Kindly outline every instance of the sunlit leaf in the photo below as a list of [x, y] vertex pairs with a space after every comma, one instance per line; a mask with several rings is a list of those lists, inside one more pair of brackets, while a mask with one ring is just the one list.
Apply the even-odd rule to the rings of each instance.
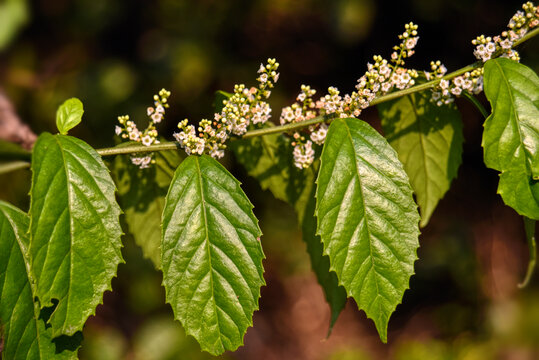
[[203, 350], [219, 355], [226, 350], [234, 350], [243, 344], [243, 337], [248, 327], [252, 325], [252, 314], [258, 307], [260, 288], [264, 283], [262, 261], [264, 256], [259, 238], [261, 233], [253, 213], [251, 204], [241, 189], [238, 181], [221, 165], [211, 157], [205, 155], [200, 157], [192, 156], [185, 159], [177, 169], [167, 195], [163, 215], [162, 270], [167, 302], [171, 304], [175, 315], [182, 323], [187, 333], [195, 337]]
[[56, 116], [56, 124], [58, 129], [61, 134], [66, 135], [69, 130], [73, 128], [81, 122], [84, 111], [82, 102], [76, 98], [72, 98], [67, 100], [58, 108]]
[[71, 335], [82, 328], [88, 316], [94, 314], [96, 307], [102, 300], [104, 291], [109, 290], [112, 277], [115, 276], [118, 264], [122, 262], [119, 219], [120, 209], [115, 200], [115, 187], [107, 169], [97, 152], [81, 140], [69, 136], [44, 133], [38, 138], [34, 148], [32, 163], [32, 181], [30, 215], [30, 240], [29, 253], [32, 260], [32, 267], [36, 282], [36, 293], [42, 307], [56, 306], [49, 320], [54, 337], [62, 334]]
[[509, 59], [500, 58], [487, 61], [484, 70], [485, 94], [492, 106], [492, 113], [485, 122], [483, 135], [484, 159], [487, 166], [502, 172], [499, 185], [498, 191], [506, 204], [512, 207], [520, 214], [535, 220], [539, 220], [539, 77], [532, 70], [525, 66]]
[[409, 285], [409, 280], [414, 271], [414, 263], [417, 258], [419, 216], [407, 175], [397, 157], [396, 153], [382, 136], [366, 123], [357, 119], [340, 119], [332, 121], [321, 156], [321, 165], [317, 180], [316, 203], [316, 214], [318, 218], [318, 231], [324, 245], [324, 253], [329, 255], [331, 267], [348, 293], [375, 323], [382, 341], [387, 342], [387, 326], [389, 319]]
[[34, 302], [30, 264], [27, 254], [29, 217], [24, 212], [0, 200], [0, 320], [4, 328], [4, 344], [1, 357], [6, 360], [15, 359], [35, 359], [39, 360], [58, 359], [77, 359], [77, 354], [75, 350], [78, 346], [77, 344], [73, 350], [63, 349], [52, 341], [52, 332], [50, 328], [46, 328], [45, 323], [40, 316], [39, 304]]
[[397, 152], [399, 159], [403, 164], [417, 199], [421, 214], [421, 227], [426, 226], [439, 201], [449, 189], [451, 182], [457, 175], [458, 168], [461, 163], [463, 137], [460, 113], [454, 105], [446, 106], [437, 106], [429, 101], [430, 92], [414, 93], [389, 102], [378, 105], [384, 132], [388, 141]]

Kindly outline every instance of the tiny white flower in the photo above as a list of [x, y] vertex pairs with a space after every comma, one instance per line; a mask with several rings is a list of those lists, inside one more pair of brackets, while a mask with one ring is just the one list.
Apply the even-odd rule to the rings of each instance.
[[153, 122], [157, 123], [161, 122], [161, 121], [163, 117], [162, 113], [156, 112], [152, 115], [151, 114], [151, 118]]
[[142, 137], [142, 144], [146, 146], [150, 146], [152, 144], [153, 140], [152, 136], [146, 135]]
[[122, 128], [119, 126], [115, 126], [115, 131], [116, 135], [120, 135], [122, 132]]

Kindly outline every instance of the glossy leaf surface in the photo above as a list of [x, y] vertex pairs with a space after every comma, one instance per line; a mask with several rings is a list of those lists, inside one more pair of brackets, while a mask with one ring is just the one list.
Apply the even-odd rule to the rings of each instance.
[[200, 157], [190, 156], [183, 161], [176, 171], [166, 198], [163, 220], [162, 261], [163, 281], [166, 291], [166, 301], [171, 304], [176, 318], [181, 321], [186, 332], [195, 337], [203, 349], [213, 354], [220, 354], [227, 350], [234, 350], [243, 344], [243, 337], [248, 327], [252, 325], [253, 312], [258, 308], [261, 287], [264, 283], [262, 261], [264, 257], [259, 238], [261, 234], [257, 220], [252, 211], [252, 205], [241, 189], [238, 181], [221, 165], [213, 158], [205, 155]]
[[7, 203], [0, 201], [0, 321], [4, 328], [4, 341], [2, 353], [2, 358], [6, 360], [15, 359], [36, 359], [40, 360], [57, 359], [77, 359], [76, 351], [62, 350], [52, 341], [52, 330], [45, 327], [45, 322], [40, 317], [39, 305], [34, 301], [30, 263], [27, 257], [28, 239], [27, 233], [29, 221], [28, 215]]
[[54, 337], [62, 334], [71, 335], [82, 328], [88, 316], [94, 314], [96, 306], [102, 301], [104, 291], [109, 290], [111, 281], [115, 275], [118, 264], [122, 262], [119, 219], [120, 209], [115, 200], [115, 186], [106, 167], [97, 152], [81, 140], [68, 136], [43, 133], [38, 139], [34, 147], [32, 163], [32, 180], [30, 213], [30, 240], [29, 253], [33, 263], [32, 267], [36, 282], [36, 294], [40, 301], [42, 307], [56, 306], [49, 320]]
[[80, 123], [84, 112], [82, 103], [78, 98], [72, 98], [67, 100], [58, 108], [56, 116], [56, 122], [58, 130], [61, 134], [66, 135], [68, 131]]
[[394, 150], [380, 134], [366, 123], [357, 119], [338, 119], [331, 123], [322, 153], [320, 170], [317, 178], [316, 213], [318, 220], [318, 231], [324, 245], [324, 253], [329, 255], [331, 267], [348, 293], [375, 323], [382, 341], [387, 342], [387, 326], [389, 319], [409, 285], [409, 280], [414, 271], [414, 263], [417, 258], [419, 216], [407, 175]]
[[498, 191], [506, 204], [512, 207], [520, 214], [535, 220], [539, 220], [539, 77], [532, 70], [525, 66], [509, 59], [500, 58], [487, 61], [484, 70], [485, 94], [492, 106], [492, 113], [485, 122], [483, 136], [484, 159], [487, 166], [501, 172]]

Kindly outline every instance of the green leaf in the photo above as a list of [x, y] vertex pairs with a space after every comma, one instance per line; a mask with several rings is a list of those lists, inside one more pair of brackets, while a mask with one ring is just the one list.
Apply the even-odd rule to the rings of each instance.
[[28, 0], [5, 0], [0, 3], [0, 50], [4, 49], [10, 43], [20, 30], [27, 22], [29, 17], [28, 4]]
[[182, 162], [176, 171], [166, 199], [163, 215], [162, 262], [163, 278], [167, 302], [171, 304], [176, 317], [181, 321], [187, 333], [195, 337], [203, 349], [214, 355], [222, 353], [226, 350], [234, 350], [243, 344], [243, 337], [248, 327], [252, 325], [252, 314], [258, 307], [260, 288], [264, 283], [262, 261], [264, 257], [259, 238], [261, 234], [249, 200], [241, 189], [238, 181], [221, 165], [214, 159], [205, 155], [200, 157], [190, 156]]
[[383, 137], [365, 122], [355, 119], [339, 119], [333, 121], [329, 129], [321, 157], [321, 165], [317, 180], [316, 203], [316, 214], [318, 218], [318, 231], [324, 245], [324, 253], [330, 256], [331, 270], [335, 271], [340, 282], [348, 293], [375, 323], [382, 341], [387, 342], [387, 326], [390, 316], [402, 299], [404, 292], [408, 287], [417, 255], [419, 229], [418, 228], [419, 217], [407, 176], [395, 152]]
[[101, 158], [95, 150], [81, 140], [68, 136], [43, 133], [38, 139], [34, 147], [32, 163], [32, 180], [30, 213], [30, 242], [29, 253], [33, 263], [33, 271], [36, 282], [36, 294], [40, 301], [42, 308], [56, 306], [49, 320], [54, 337], [64, 334], [71, 335], [82, 328], [88, 316], [94, 314], [96, 306], [102, 301], [104, 291], [111, 289], [110, 282], [115, 275], [118, 264], [123, 261], [121, 255], [121, 228], [119, 222], [120, 209], [115, 200], [115, 186]]
[[535, 220], [539, 219], [539, 154], [539, 97], [539, 77], [532, 70], [525, 66], [509, 59], [500, 58], [487, 61], [484, 70], [485, 93], [492, 107], [492, 113], [485, 122], [482, 142], [485, 164], [489, 167], [502, 172], [499, 185], [498, 191], [506, 204], [512, 207], [520, 214]]
[[46, 328], [45, 323], [40, 317], [39, 305], [33, 301], [33, 279], [31, 275], [30, 264], [27, 254], [28, 242], [27, 234], [29, 218], [26, 214], [9, 204], [0, 200], [0, 319], [4, 326], [4, 346], [1, 354], [5, 360], [14, 359], [77, 359], [77, 352], [66, 349], [62, 349], [52, 341], [52, 332], [50, 328]]
[[66, 135], [69, 130], [73, 128], [81, 122], [84, 111], [82, 102], [76, 98], [72, 98], [67, 100], [58, 108], [56, 116], [56, 124], [58, 129], [61, 134]]
[[293, 206], [296, 212], [310, 259], [312, 268], [323, 290], [331, 311], [329, 333], [346, 303], [346, 293], [343, 288], [338, 285], [336, 274], [329, 271], [329, 258], [322, 253], [322, 246], [320, 237], [316, 235], [316, 221], [314, 217], [314, 183], [316, 175], [314, 163], [309, 169], [299, 169], [293, 165], [292, 148], [288, 139], [278, 134], [272, 134], [265, 136], [238, 140], [230, 143], [230, 147], [233, 151], [238, 162], [244, 166], [250, 176], [258, 180], [262, 188], [270, 190], [275, 197], [288, 203]]
[[429, 101], [430, 94], [425, 92], [410, 95], [378, 105], [379, 112], [382, 120], [382, 127], [388, 141], [396, 151], [410, 179], [421, 213], [421, 227], [426, 226], [438, 203], [449, 189], [452, 180], [456, 177], [461, 161], [463, 137], [460, 113], [454, 105], [439, 107]]
[[250, 176], [256, 178], [259, 182], [263, 190], [269, 189], [276, 198], [292, 204], [294, 203], [293, 195], [289, 193], [291, 185], [289, 181], [290, 177], [290, 170], [286, 152], [288, 147], [285, 139], [277, 134], [273, 134], [265, 136], [238, 140], [230, 143], [229, 147], [234, 153], [238, 162], [244, 166]]
[[124, 212], [125, 220], [136, 243], [141, 247], [143, 255], [154, 263], [156, 268], [160, 268], [161, 256], [161, 218], [164, 207], [166, 194], [175, 170], [180, 163], [182, 158], [178, 151], [161, 151], [154, 154], [155, 163], [146, 169], [141, 169], [131, 163], [129, 156], [117, 156], [114, 161], [113, 174], [118, 188], [119, 202]]

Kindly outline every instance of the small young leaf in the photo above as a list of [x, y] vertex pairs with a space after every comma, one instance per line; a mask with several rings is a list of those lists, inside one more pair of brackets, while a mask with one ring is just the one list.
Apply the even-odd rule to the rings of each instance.
[[539, 195], [538, 190], [539, 172], [539, 77], [530, 68], [511, 60], [502, 58], [487, 60], [484, 70], [485, 94], [492, 106], [492, 113], [485, 122], [482, 144], [484, 148], [484, 156], [485, 164], [489, 167], [502, 172], [498, 191], [506, 204], [512, 207], [520, 214], [535, 220], [539, 220]]
[[155, 153], [155, 164], [146, 169], [140, 169], [132, 164], [128, 156], [117, 156], [114, 161], [113, 174], [117, 185], [120, 204], [124, 212], [125, 220], [136, 243], [141, 247], [143, 256], [151, 260], [156, 268], [160, 268], [161, 256], [161, 217], [163, 212], [166, 194], [175, 170], [180, 163], [182, 158], [178, 151], [163, 151]]
[[264, 257], [259, 238], [261, 233], [252, 210], [252, 205], [241, 189], [238, 181], [221, 165], [214, 158], [204, 155], [200, 157], [191, 156], [184, 160], [177, 169], [166, 198], [163, 217], [162, 260], [163, 281], [166, 291], [166, 299], [172, 306], [175, 315], [182, 323], [187, 333], [195, 337], [202, 349], [216, 355], [228, 350], [234, 350], [243, 344], [243, 337], [248, 327], [252, 325], [252, 314], [258, 307], [260, 288], [264, 283], [262, 261]]
[[120, 209], [115, 200], [115, 186], [101, 158], [94, 149], [81, 140], [65, 135], [52, 135], [44, 132], [38, 139], [34, 147], [32, 163], [32, 180], [30, 213], [30, 242], [29, 251], [36, 283], [36, 293], [42, 308], [56, 306], [49, 320], [54, 338], [62, 334], [71, 335], [81, 329], [89, 315], [95, 314], [95, 308], [102, 300], [104, 291], [110, 290], [111, 279], [115, 276], [118, 264], [123, 261], [121, 254], [121, 229], [119, 221]]
[[388, 141], [396, 151], [410, 179], [421, 213], [421, 227], [426, 226], [439, 201], [449, 189], [451, 182], [457, 175], [458, 168], [461, 163], [463, 137], [460, 113], [454, 105], [439, 107], [429, 101], [430, 93], [425, 92], [408, 95], [395, 100], [378, 105], [384, 132]]
[[69, 130], [73, 128], [81, 122], [84, 111], [82, 102], [76, 98], [72, 98], [67, 100], [58, 108], [56, 116], [56, 124], [58, 129], [61, 134], [66, 135]]
[[375, 323], [382, 341], [387, 342], [387, 326], [390, 316], [402, 299], [404, 292], [408, 287], [417, 255], [419, 229], [418, 228], [419, 216], [407, 175], [397, 157], [396, 153], [382, 136], [365, 122], [357, 119], [339, 119], [333, 121], [329, 129], [321, 157], [321, 165], [317, 180], [316, 203], [316, 214], [318, 218], [318, 231], [324, 245], [324, 253], [330, 256], [331, 270], [335, 271], [340, 282], [348, 293]]
[[6, 360], [15, 359], [36, 359], [40, 360], [57, 359], [77, 359], [77, 352], [58, 348], [52, 340], [52, 332], [50, 328], [46, 328], [44, 321], [40, 318], [39, 304], [34, 303], [32, 276], [30, 270], [30, 265], [27, 255], [28, 240], [27, 235], [29, 220], [28, 215], [7, 203], [0, 201], [0, 320], [4, 327], [4, 345], [1, 356]]

